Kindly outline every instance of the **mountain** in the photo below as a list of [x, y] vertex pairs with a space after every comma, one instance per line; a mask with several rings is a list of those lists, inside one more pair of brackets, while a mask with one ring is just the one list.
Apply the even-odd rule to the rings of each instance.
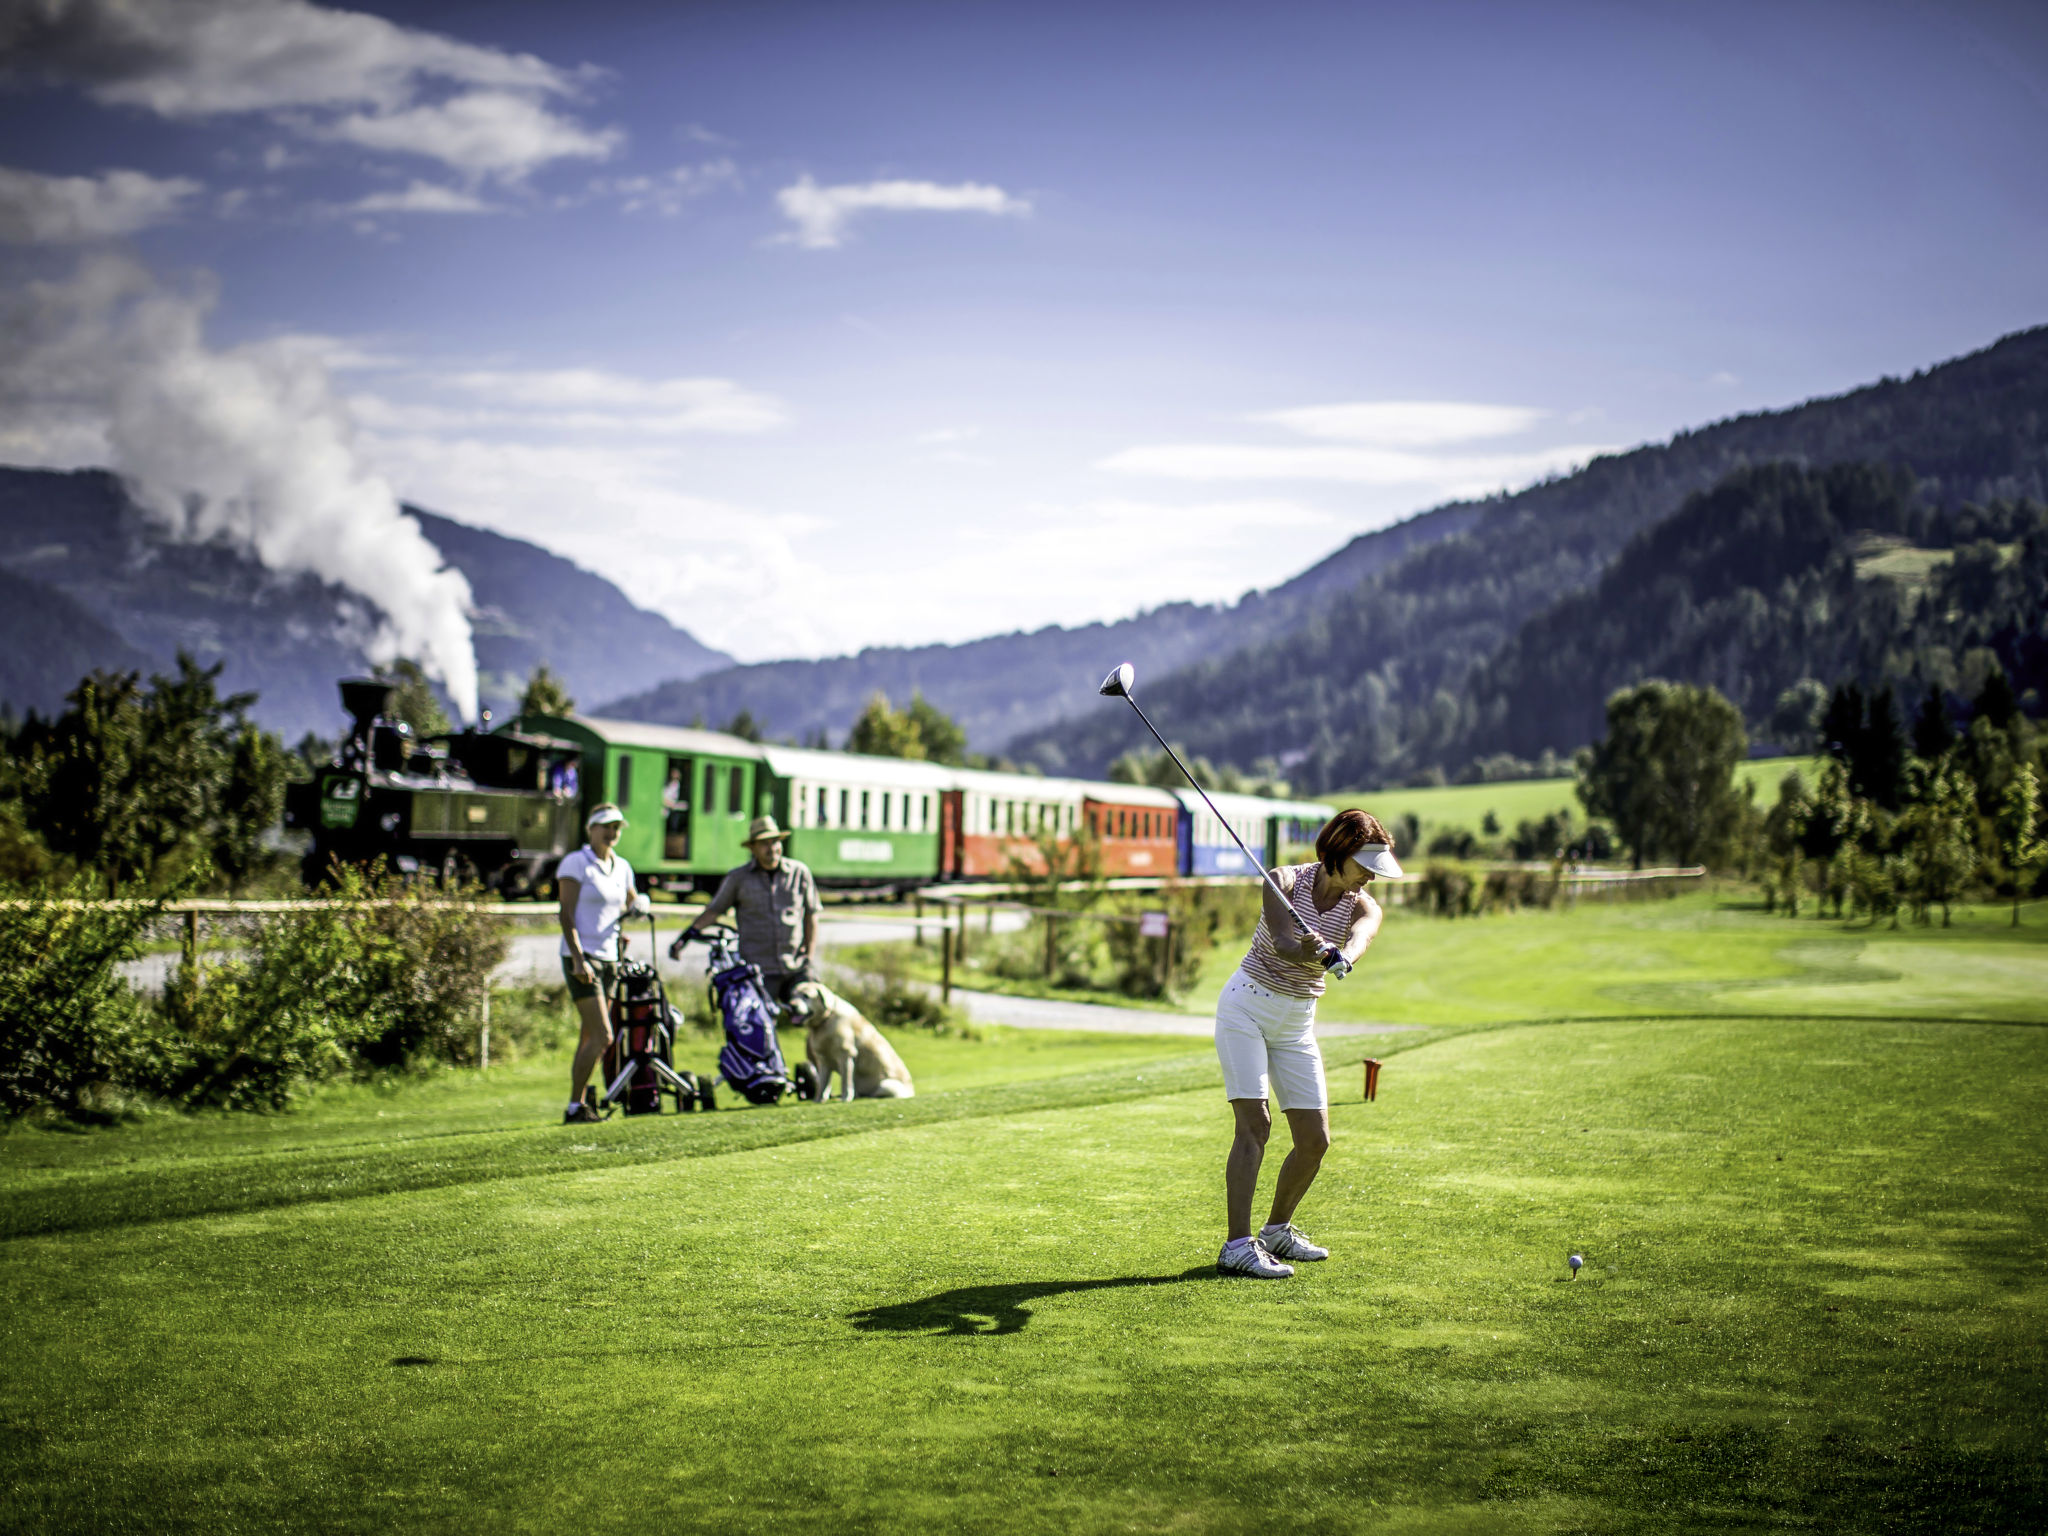
[[[359, 644], [374, 611], [358, 594], [310, 576], [281, 576], [225, 544], [174, 543], [128, 499], [117, 478], [103, 471], [58, 472], [0, 467], [0, 599], [11, 609], [0, 637], [19, 631], [41, 641], [13, 646], [0, 673], [0, 701], [18, 710], [48, 709], [92, 666], [165, 668], [182, 648], [206, 663], [224, 659], [223, 689], [258, 692], [257, 718], [290, 738], [310, 729], [330, 734], [340, 722], [335, 679], [369, 667]], [[536, 546], [409, 508], [445, 558], [469, 578], [478, 608], [474, 622], [485, 705], [503, 710], [533, 665], [548, 661], [581, 701], [731, 661], [656, 615], [637, 609], [611, 584]]]
[[[1467, 678], [1531, 618], [1597, 580], [1635, 536], [1678, 511], [1687, 497], [1750, 465], [1781, 461], [1817, 467], [1857, 460], [1905, 468], [1919, 477], [1920, 495], [1939, 508], [2048, 492], [2048, 326], [2009, 336], [1988, 349], [1920, 373], [1783, 410], [1741, 416], [1653, 445], [1595, 460], [1580, 471], [1489, 502], [1466, 531], [1415, 550], [1324, 602], [1307, 624], [1200, 661], [1140, 688], [1160, 729], [1213, 760], [1248, 766], [1270, 756], [1313, 788], [1386, 782], [1429, 768], [1465, 766], [1439, 756], [1475, 729]], [[1130, 710], [1095, 707], [1011, 741], [1010, 754], [1060, 772], [1098, 773], [1121, 752], [1147, 744]]]
[[1130, 659], [1147, 675], [1182, 667], [1202, 657], [1287, 633], [1306, 623], [1323, 603], [1411, 553], [1467, 530], [1482, 513], [1474, 504], [1451, 504], [1357, 538], [1280, 587], [1248, 594], [1231, 606], [1172, 603], [1116, 623], [1011, 633], [954, 645], [871, 648], [850, 656], [737, 666], [620, 697], [599, 707], [604, 716], [687, 726], [693, 719], [720, 725], [745, 709], [773, 735], [807, 740], [819, 731], [844, 735], [870, 695], [879, 691], [900, 705], [916, 690], [960, 723], [975, 750], [993, 751], [1015, 736], [1055, 722], [1081, 696], [1091, 695], [1110, 664]]
[[1958, 692], [1975, 653], [1995, 654], [2016, 689], [2048, 693], [2048, 507], [2026, 501], [1953, 511], [1927, 506], [1905, 473], [1856, 463], [1816, 472], [1780, 463], [1737, 472], [1631, 542], [1595, 584], [1538, 614], [1470, 675], [1465, 728], [1437, 746], [1441, 760], [1460, 763], [1499, 752], [1530, 759], [1547, 750], [1566, 754], [1604, 731], [1604, 701], [1611, 691], [1655, 676], [1713, 686], [1738, 705], [1755, 735], [1768, 736], [1774, 701], [1801, 679], [1895, 689], [1907, 715], [1930, 686]]

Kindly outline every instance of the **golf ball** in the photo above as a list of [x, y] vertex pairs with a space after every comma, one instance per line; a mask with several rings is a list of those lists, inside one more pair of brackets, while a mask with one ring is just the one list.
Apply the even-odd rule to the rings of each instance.
[[1582, 1255], [1574, 1253], [1568, 1256], [1568, 1264], [1572, 1272], [1572, 1278], [1575, 1278], [1584, 1261]]

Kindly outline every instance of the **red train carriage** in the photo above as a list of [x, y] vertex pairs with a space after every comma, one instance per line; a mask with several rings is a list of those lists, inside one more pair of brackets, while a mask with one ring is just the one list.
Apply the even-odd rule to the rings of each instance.
[[1013, 860], [1036, 874], [1045, 870], [1040, 838], [1070, 839], [1080, 826], [1086, 787], [1077, 781], [960, 769], [954, 776], [957, 788], [947, 793], [941, 815], [941, 876], [975, 879], [1000, 878], [1010, 874]]
[[1178, 873], [1178, 818], [1181, 813], [1178, 800], [1166, 791], [1145, 786], [1092, 784], [1083, 787], [1083, 814], [1100, 842], [1102, 873], [1107, 876], [1172, 876]]

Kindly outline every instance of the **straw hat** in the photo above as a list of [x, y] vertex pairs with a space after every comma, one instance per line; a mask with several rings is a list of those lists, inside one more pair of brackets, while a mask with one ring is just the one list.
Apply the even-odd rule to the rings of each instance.
[[773, 815], [764, 815], [752, 819], [746, 841], [748, 846], [761, 841], [785, 840], [791, 835], [790, 831], [780, 828]]

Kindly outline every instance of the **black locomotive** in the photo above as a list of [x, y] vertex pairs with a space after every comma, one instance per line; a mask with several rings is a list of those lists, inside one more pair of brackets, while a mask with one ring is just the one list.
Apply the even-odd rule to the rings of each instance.
[[309, 885], [323, 880], [333, 863], [381, 864], [405, 873], [433, 872], [450, 881], [475, 878], [510, 897], [545, 890], [560, 859], [580, 843], [580, 747], [569, 741], [529, 733], [469, 730], [421, 739], [403, 722], [382, 718], [394, 686], [377, 679], [348, 679], [339, 688], [353, 727], [330, 768], [287, 788], [283, 825], [312, 834], [304, 868]]

